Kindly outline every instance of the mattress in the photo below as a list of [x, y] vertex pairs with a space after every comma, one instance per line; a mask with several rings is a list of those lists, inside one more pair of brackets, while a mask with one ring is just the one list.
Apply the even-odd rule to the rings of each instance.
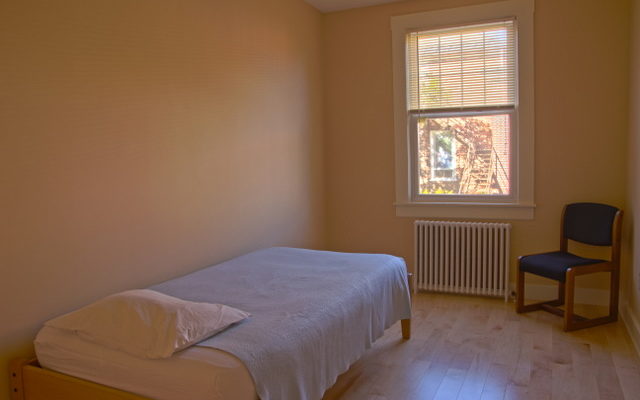
[[163, 400], [257, 400], [253, 381], [244, 364], [234, 356], [226, 352], [208, 347], [193, 346], [177, 353], [168, 359], [152, 360], [139, 358], [86, 341], [67, 331], [45, 326], [38, 334], [34, 343], [40, 364], [45, 368], [154, 399]]

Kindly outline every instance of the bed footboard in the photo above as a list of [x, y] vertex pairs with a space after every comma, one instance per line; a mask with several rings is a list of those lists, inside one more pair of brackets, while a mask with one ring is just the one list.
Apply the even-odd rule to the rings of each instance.
[[16, 359], [11, 361], [9, 370], [11, 382], [11, 400], [139, 400], [150, 400], [150, 399], [109, 387], [41, 368], [35, 358], [33, 359]]

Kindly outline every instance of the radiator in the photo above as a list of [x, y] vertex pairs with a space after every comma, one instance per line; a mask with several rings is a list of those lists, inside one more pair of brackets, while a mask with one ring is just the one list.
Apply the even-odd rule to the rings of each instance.
[[509, 295], [509, 268], [510, 224], [501, 223], [423, 221], [417, 220], [415, 224], [415, 254], [417, 278], [416, 290], [421, 290], [490, 296], [504, 297], [507, 302]]

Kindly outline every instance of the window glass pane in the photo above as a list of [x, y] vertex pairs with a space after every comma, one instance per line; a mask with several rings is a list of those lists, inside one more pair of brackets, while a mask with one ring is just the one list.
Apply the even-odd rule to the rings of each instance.
[[426, 195], [434, 194], [475, 195], [509, 195], [511, 187], [510, 180], [510, 114], [498, 114], [494, 115], [449, 117], [417, 117], [418, 168], [419, 194]]
[[409, 84], [408, 110], [515, 105], [516, 73], [515, 25], [512, 20], [492, 23], [410, 33], [407, 37], [408, 80]]

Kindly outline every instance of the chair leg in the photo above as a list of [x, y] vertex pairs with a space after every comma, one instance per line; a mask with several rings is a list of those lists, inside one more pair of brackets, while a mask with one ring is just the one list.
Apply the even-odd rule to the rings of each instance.
[[574, 301], [575, 279], [575, 272], [573, 269], [569, 268], [566, 273], [564, 303], [565, 301], [564, 320], [564, 331], [574, 330], [573, 322], [574, 314]]
[[525, 279], [524, 272], [520, 270], [518, 265], [517, 281], [516, 296], [516, 313], [520, 313], [524, 312], [524, 300], [525, 296], [524, 281]]
[[565, 283], [563, 282], [559, 282], [558, 291], [558, 306], [560, 306], [564, 304], [565, 302]]
[[610, 294], [609, 315], [613, 321], [616, 321], [618, 316], [619, 288], [619, 282], [620, 274], [618, 269], [613, 269], [615, 270], [611, 271]]
[[517, 278], [516, 299], [516, 313], [523, 313], [541, 310], [545, 310], [553, 312], [559, 315], [562, 311], [558, 309], [557, 311], [551, 311], [551, 309], [560, 305], [564, 304], [564, 287], [563, 283], [559, 289], [560, 297], [557, 299], [532, 303], [525, 305], [525, 273], [518, 268]]

